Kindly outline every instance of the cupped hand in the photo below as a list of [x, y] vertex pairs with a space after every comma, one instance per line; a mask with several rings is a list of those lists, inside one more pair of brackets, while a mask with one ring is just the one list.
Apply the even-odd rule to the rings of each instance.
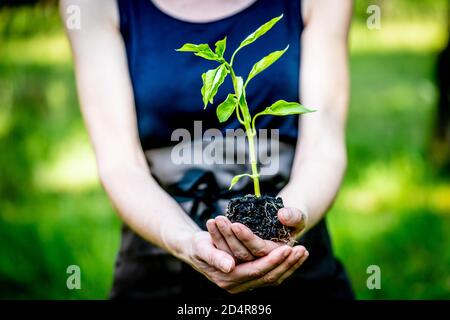
[[229, 219], [224, 216], [219, 216], [214, 219], [207, 220], [207, 228], [212, 238], [214, 245], [219, 249], [228, 253], [240, 261], [252, 261], [259, 257], [263, 257], [276, 248], [284, 244], [262, 239], [256, 235], [246, 226], [240, 223], [231, 223]]
[[[263, 257], [276, 248], [280, 247], [283, 243], [266, 240], [262, 239], [256, 235], [247, 227], [240, 223], [231, 223], [229, 219], [224, 216], [219, 216], [214, 219], [207, 220], [207, 228], [212, 238], [214, 245], [219, 249], [230, 254], [238, 261], [251, 261], [259, 257]], [[307, 219], [305, 214], [300, 210], [296, 208], [283, 208], [278, 211], [278, 217], [281, 223], [291, 228], [293, 240], [305, 229]]]
[[233, 257], [229, 254], [215, 247], [212, 239], [209, 233], [201, 231], [196, 233], [193, 238], [190, 247], [187, 260], [195, 269], [203, 274], [210, 280], [220, 287], [231, 293], [237, 293], [263, 286], [274, 285], [279, 285], [295, 271], [308, 257], [308, 253], [303, 246], [297, 246], [293, 248], [286, 245], [280, 245], [273, 249], [264, 256], [254, 260], [236, 265]]

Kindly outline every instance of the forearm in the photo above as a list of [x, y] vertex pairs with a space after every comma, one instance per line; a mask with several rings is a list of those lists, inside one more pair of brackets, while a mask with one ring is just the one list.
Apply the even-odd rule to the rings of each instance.
[[312, 227], [320, 221], [333, 202], [338, 192], [344, 175], [347, 162], [345, 139], [345, 130], [349, 99], [348, 51], [347, 46], [348, 31], [351, 14], [351, 1], [337, 2], [329, 0], [307, 2], [310, 4], [309, 17], [306, 21], [306, 27], [302, 34], [302, 45], [300, 91], [300, 101], [307, 107], [318, 111], [311, 114], [302, 116], [299, 128], [300, 133], [289, 184], [282, 190], [281, 194], [286, 206], [298, 208], [306, 214], [306, 231]]
[[305, 213], [307, 218], [305, 232], [319, 222], [327, 211], [331, 206], [338, 192], [345, 172], [346, 164], [346, 156], [344, 139], [334, 137], [317, 142], [314, 149], [307, 151], [303, 149], [296, 162], [293, 169], [290, 181], [286, 187], [281, 191], [280, 196], [282, 196], [285, 206], [298, 208]]
[[[285, 199], [286, 206], [296, 207], [306, 213], [307, 219], [305, 231], [309, 229], [321, 220], [323, 216], [332, 204], [340, 187], [345, 172], [347, 161], [345, 138], [345, 131], [349, 97], [349, 84], [347, 66], [346, 51], [340, 46], [341, 50], [334, 50], [335, 54], [331, 57], [327, 56], [318, 60], [310, 58], [310, 63], [304, 67], [302, 93], [303, 104], [318, 111], [302, 117], [299, 128], [300, 134], [296, 149], [290, 181], [282, 194]], [[318, 71], [313, 72], [314, 62]], [[313, 55], [309, 51], [303, 54]]]
[[101, 177], [102, 183], [123, 221], [131, 228], [143, 238], [186, 262], [187, 257], [185, 255], [187, 245], [195, 232], [199, 231], [199, 227], [191, 220], [173, 198], [168, 195], [151, 176], [149, 172], [140, 166], [125, 166], [127, 167], [115, 170], [111, 170], [101, 173]]
[[347, 161], [345, 138], [346, 117], [348, 105], [348, 83], [346, 71], [342, 71], [339, 75], [341, 86], [336, 86], [322, 94], [306, 87], [303, 95], [306, 105], [316, 106], [318, 112], [302, 117], [300, 124], [300, 136], [298, 141], [289, 184], [281, 192], [286, 206], [295, 207], [303, 211], [307, 217], [305, 232], [319, 222], [332, 204], [339, 190], [346, 169]]

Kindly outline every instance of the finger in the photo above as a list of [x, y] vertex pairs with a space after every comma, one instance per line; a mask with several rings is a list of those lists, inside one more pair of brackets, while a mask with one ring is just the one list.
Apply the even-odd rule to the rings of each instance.
[[233, 232], [231, 228], [231, 222], [227, 218], [223, 216], [215, 217], [217, 227], [221, 233], [225, 240], [231, 250], [232, 254], [238, 259], [244, 261], [248, 261], [255, 260], [253, 256], [250, 252], [236, 237]]
[[267, 273], [263, 276], [259, 278], [240, 284], [229, 290], [232, 293], [237, 293], [249, 290], [255, 288], [265, 286], [269, 286], [281, 284], [281, 277], [283, 276], [297, 264], [301, 261], [305, 253], [305, 248], [301, 246], [296, 246], [298, 247], [294, 247], [289, 255], [282, 263], [272, 270]]
[[265, 256], [250, 262], [244, 263], [237, 265], [233, 271], [229, 275], [232, 280], [237, 284], [249, 281], [249, 280], [258, 279], [262, 277], [269, 272], [277, 267], [291, 254], [292, 248], [286, 245], [280, 247], [275, 249]]
[[264, 240], [254, 234], [249, 228], [244, 225], [240, 223], [233, 223], [231, 226], [233, 232], [237, 238], [251, 253], [254, 256], [259, 257], [267, 255], [271, 251], [276, 248], [282, 245], [281, 243], [277, 243], [272, 241]]
[[305, 262], [309, 255], [309, 253], [310, 252], [306, 251], [305, 252], [298, 262], [287, 271], [279, 278], [279, 282], [280, 284], [286, 280], [289, 277]]
[[229, 247], [226, 241], [219, 230], [214, 219], [211, 219], [207, 221], [206, 225], [207, 229], [211, 236], [214, 244], [217, 248], [231, 254], [232, 255], [231, 249]]
[[290, 207], [284, 207], [286, 208], [281, 208], [278, 212], [278, 217], [281, 223], [289, 227], [293, 227], [299, 230], [303, 230], [305, 228], [306, 222], [306, 215], [300, 210], [296, 208]]
[[232, 256], [229, 254], [214, 247], [212, 242], [203, 241], [197, 245], [196, 250], [195, 256], [207, 264], [225, 273], [230, 273], [235, 267], [235, 262]]

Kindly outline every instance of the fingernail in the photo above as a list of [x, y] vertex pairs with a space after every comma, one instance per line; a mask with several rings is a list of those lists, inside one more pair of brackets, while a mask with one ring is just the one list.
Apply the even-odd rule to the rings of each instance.
[[287, 249], [283, 252], [283, 258], [286, 258], [291, 252], [291, 250]]
[[223, 219], [218, 219], [217, 218], [216, 223], [219, 227], [224, 227], [225, 225], [224, 221], [221, 220]]
[[290, 210], [286, 209], [283, 210], [283, 215], [284, 219], [289, 220], [291, 218], [291, 214]]
[[221, 268], [222, 268], [224, 272], [228, 273], [230, 270], [232, 266], [232, 262], [230, 261], [223, 261], [221, 264]]

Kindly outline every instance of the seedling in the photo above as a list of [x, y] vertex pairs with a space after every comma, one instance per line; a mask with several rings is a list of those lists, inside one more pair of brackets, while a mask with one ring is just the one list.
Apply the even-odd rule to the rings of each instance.
[[254, 64], [246, 79], [236, 75], [233, 66], [237, 54], [240, 50], [254, 42], [270, 30], [284, 16], [281, 15], [270, 20], [244, 39], [233, 53], [229, 62], [223, 57], [226, 49], [227, 38], [215, 42], [215, 50], [213, 51], [208, 44], [196, 44], [186, 43], [176, 51], [191, 52], [197, 56], [218, 62], [219, 66], [202, 74], [203, 85], [201, 91], [204, 108], [213, 103], [214, 98], [227, 76], [231, 76], [234, 92], [228, 94], [226, 99], [217, 106], [216, 113], [220, 123], [226, 122], [234, 113], [239, 122], [244, 128], [247, 137], [251, 172], [237, 175], [232, 178], [230, 185], [230, 190], [242, 177], [248, 177], [253, 180], [254, 194], [240, 198], [232, 199], [228, 205], [227, 214], [231, 221], [243, 223], [258, 235], [266, 239], [289, 242], [290, 238], [290, 231], [277, 220], [277, 212], [283, 205], [281, 198], [274, 198], [265, 195], [261, 196], [257, 155], [255, 147], [256, 131], [255, 123], [258, 117], [267, 115], [276, 116], [282, 116], [307, 113], [313, 111], [306, 108], [297, 102], [290, 102], [279, 100], [253, 116], [250, 114], [246, 97], [246, 88], [251, 80], [278, 60], [288, 49], [289, 45], [282, 49], [271, 53]]

